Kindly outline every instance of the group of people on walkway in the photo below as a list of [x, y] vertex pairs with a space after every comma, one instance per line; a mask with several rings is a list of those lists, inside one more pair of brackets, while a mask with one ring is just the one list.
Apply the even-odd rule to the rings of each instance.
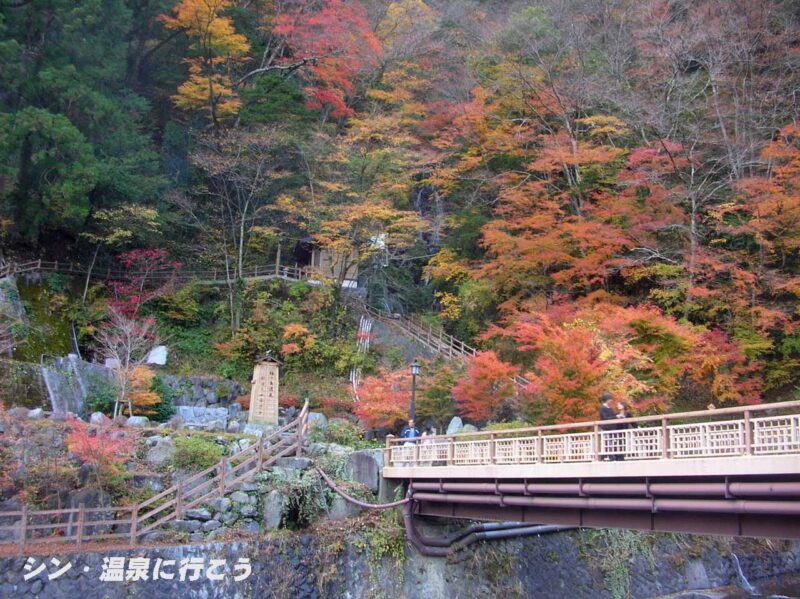
[[422, 444], [428, 444], [433, 442], [436, 435], [436, 429], [430, 426], [426, 427], [421, 434], [413, 419], [409, 419], [407, 425], [402, 428], [399, 437], [405, 440], [404, 444], [412, 444], [418, 442]]

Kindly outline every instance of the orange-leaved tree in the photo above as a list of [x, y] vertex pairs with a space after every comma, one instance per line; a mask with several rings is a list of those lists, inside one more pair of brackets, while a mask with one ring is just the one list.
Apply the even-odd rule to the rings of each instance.
[[357, 0], [321, 0], [314, 2], [283, 2], [275, 21], [274, 34], [283, 38], [287, 47], [284, 62], [288, 64], [308, 63], [306, 92], [310, 107], [328, 110], [334, 118], [350, 116], [354, 113], [348, 103], [355, 90], [355, 80], [369, 70], [375, 68], [382, 53], [381, 45], [370, 26], [364, 6]]
[[152, 369], [146, 366], [139, 366], [132, 372], [131, 384], [129, 396], [135, 414], [149, 416], [155, 414], [157, 406], [161, 403], [161, 398], [159, 394], [152, 389], [153, 383], [155, 378], [155, 374]]
[[122, 471], [124, 462], [131, 457], [133, 442], [129, 434], [116, 428], [90, 428], [87, 424], [76, 418], [71, 418], [68, 422], [70, 432], [67, 436], [67, 446], [70, 452], [74, 453], [82, 462], [91, 465], [98, 487], [102, 488], [104, 483], [111, 477], [118, 474]]
[[378, 375], [368, 377], [363, 381], [359, 390], [359, 399], [353, 406], [353, 411], [367, 426], [374, 427], [381, 426], [396, 427], [404, 420], [408, 418], [410, 404], [411, 376], [405, 369], [396, 371], [382, 371]]
[[460, 413], [476, 421], [484, 421], [498, 416], [501, 409], [515, 397], [517, 391], [512, 379], [519, 371], [519, 367], [503, 362], [494, 351], [484, 351], [469, 359], [466, 375], [457, 382], [453, 388], [452, 393]]

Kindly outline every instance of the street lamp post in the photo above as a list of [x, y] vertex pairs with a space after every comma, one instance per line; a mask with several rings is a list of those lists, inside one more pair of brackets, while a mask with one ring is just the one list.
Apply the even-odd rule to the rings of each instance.
[[420, 365], [417, 360], [413, 360], [415, 361], [411, 364], [412, 384], [411, 393], [410, 416], [410, 420], [415, 420], [416, 416], [416, 378], [420, 371]]

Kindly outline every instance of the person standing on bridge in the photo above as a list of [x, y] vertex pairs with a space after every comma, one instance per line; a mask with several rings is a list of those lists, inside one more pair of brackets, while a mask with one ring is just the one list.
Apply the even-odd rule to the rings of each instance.
[[420, 433], [419, 429], [415, 425], [414, 419], [409, 419], [407, 426], [404, 426], [400, 433], [400, 437], [407, 440], [404, 444], [411, 444], [414, 442], [412, 440], [420, 437]]
[[[617, 410], [616, 419], [624, 419], [631, 418], [632, 416], [625, 403], [620, 401], [617, 405]], [[624, 432], [620, 434], [620, 441], [623, 447], [623, 452], [614, 456], [615, 461], [623, 461], [625, 458], [625, 454], [627, 451], [627, 437]], [[631, 428], [631, 423], [620, 423], [616, 426], [618, 430], [623, 431]]]
[[[601, 429], [601, 433], [603, 440], [603, 460], [616, 460], [614, 442], [616, 435], [612, 433], [607, 433], [603, 434], [604, 431], [609, 431], [616, 430], [619, 426], [615, 423], [611, 422], [607, 424], [600, 425]], [[600, 421], [616, 421], [617, 415], [612, 408], [611, 403], [613, 398], [610, 393], [606, 392], [601, 396]]]

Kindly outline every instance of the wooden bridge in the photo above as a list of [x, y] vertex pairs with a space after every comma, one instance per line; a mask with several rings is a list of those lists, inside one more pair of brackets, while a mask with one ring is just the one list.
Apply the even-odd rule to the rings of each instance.
[[431, 437], [412, 443], [392, 437], [387, 439], [383, 477], [408, 484], [412, 514], [485, 521], [505, 521], [587, 527], [613, 527], [648, 530], [800, 539], [800, 401], [780, 403], [608, 421], [574, 423], [504, 431]]

